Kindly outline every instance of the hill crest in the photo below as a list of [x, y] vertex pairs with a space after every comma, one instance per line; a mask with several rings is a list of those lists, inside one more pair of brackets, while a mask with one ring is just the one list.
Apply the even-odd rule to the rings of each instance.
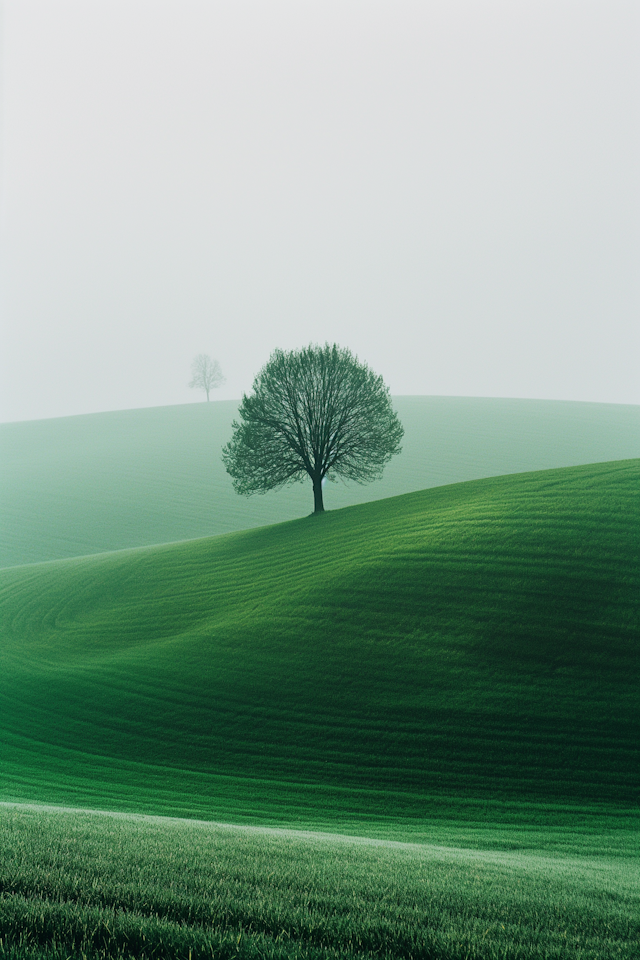
[[[304, 483], [261, 497], [244, 498], [235, 494], [220, 458], [221, 447], [229, 439], [236, 406], [233, 402], [217, 402], [0, 425], [0, 567], [188, 539], [266, 525], [308, 514], [312, 507], [311, 492]], [[326, 506], [331, 509], [460, 481], [533, 470], [621, 459], [640, 454], [640, 407], [565, 402], [439, 397], [396, 397], [394, 403], [406, 430], [402, 454], [389, 464], [381, 481], [363, 486], [330, 484], [326, 492]]]
[[408, 824], [462, 810], [472, 820], [497, 803], [505, 819], [556, 818], [608, 807], [625, 816], [637, 799], [640, 732], [637, 692], [640, 677], [640, 461], [635, 460], [476, 481], [406, 495], [238, 534], [3, 571], [0, 595], [4, 638], [0, 693], [7, 708], [3, 722], [3, 798], [209, 817], [313, 824], [398, 817]]

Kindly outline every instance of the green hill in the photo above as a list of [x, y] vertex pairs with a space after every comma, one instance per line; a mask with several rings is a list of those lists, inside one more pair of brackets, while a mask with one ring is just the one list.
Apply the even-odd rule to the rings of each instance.
[[[229, 439], [236, 403], [215, 402], [0, 425], [0, 567], [211, 535], [284, 521], [312, 512], [310, 484], [299, 485], [262, 497], [243, 498], [236, 495], [219, 457], [222, 446]], [[399, 397], [393, 400], [406, 431], [402, 454], [389, 464], [381, 481], [367, 486], [331, 484], [326, 491], [326, 506], [331, 509], [466, 480], [511, 473], [630, 458], [640, 456], [640, 406], [541, 401], [438, 397]]]
[[451, 817], [519, 823], [561, 823], [605, 810], [624, 818], [636, 808], [640, 779], [640, 461], [634, 460], [475, 481], [439, 488], [216, 538], [5, 569], [0, 578], [2, 641], [0, 669], [1, 739], [0, 797], [233, 820], [361, 827], [365, 823], [419, 830], [432, 818]]

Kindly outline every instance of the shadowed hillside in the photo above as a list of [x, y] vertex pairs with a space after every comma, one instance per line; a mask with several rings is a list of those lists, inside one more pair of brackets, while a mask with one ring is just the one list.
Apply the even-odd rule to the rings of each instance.
[[[182, 540], [279, 522], [308, 514], [313, 506], [310, 483], [298, 484], [283, 491], [245, 499], [235, 494], [221, 461], [221, 449], [230, 437], [236, 403], [217, 402], [0, 425], [0, 566], [89, 554], [127, 547]], [[622, 459], [640, 456], [640, 407], [568, 402], [440, 397], [398, 397], [393, 401], [406, 431], [401, 454], [388, 465], [381, 481], [367, 485], [328, 484], [324, 504], [331, 509], [449, 483], [516, 472]]]
[[368, 820], [417, 826], [427, 818], [455, 815], [529, 822], [602, 809], [632, 810], [640, 787], [640, 460], [482, 480], [434, 489], [218, 538], [3, 570], [1, 597], [3, 643], [0, 679], [3, 797], [226, 818], [311, 823]]

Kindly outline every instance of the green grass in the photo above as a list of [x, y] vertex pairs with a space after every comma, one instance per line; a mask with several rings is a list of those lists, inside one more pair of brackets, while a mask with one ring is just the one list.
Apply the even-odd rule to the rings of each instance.
[[[302, 484], [263, 497], [241, 498], [234, 493], [219, 454], [230, 436], [236, 403], [214, 402], [0, 425], [0, 567], [224, 533], [305, 516], [313, 508], [310, 484]], [[453, 397], [398, 397], [393, 400], [406, 431], [402, 454], [389, 464], [381, 481], [366, 486], [330, 484], [325, 492], [327, 507], [336, 508], [469, 479], [640, 456], [640, 407], [589, 403]]]
[[222, 826], [208, 823], [4, 808], [0, 825], [0, 957], [13, 960], [122, 958], [292, 958], [414, 958], [420, 960], [604, 960], [637, 958], [640, 945], [640, 879], [635, 845], [616, 853], [590, 850], [583, 856], [559, 856], [532, 849], [492, 852], [442, 846], [379, 842], [338, 836]]
[[218, 538], [9, 569], [2, 571], [0, 693], [2, 703], [0, 797], [246, 822], [265, 822], [420, 838], [438, 820], [550, 826], [605, 824], [608, 832], [634, 825], [640, 786], [640, 463], [629, 461], [485, 480], [444, 487]]
[[[631, 460], [488, 479], [446, 486], [227, 536], [3, 569], [0, 581], [0, 960], [127, 960], [225, 958], [480, 960], [633, 960], [640, 955], [640, 698], [640, 460]], [[140, 816], [136, 811], [199, 819]]]

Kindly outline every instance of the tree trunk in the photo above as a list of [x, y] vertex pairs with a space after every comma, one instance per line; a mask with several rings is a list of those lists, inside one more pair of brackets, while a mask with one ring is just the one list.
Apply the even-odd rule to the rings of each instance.
[[205, 387], [206, 392], [207, 402], [209, 402], [209, 388]]
[[322, 480], [319, 478], [313, 478], [314, 506], [314, 513], [324, 512], [322, 485]]

